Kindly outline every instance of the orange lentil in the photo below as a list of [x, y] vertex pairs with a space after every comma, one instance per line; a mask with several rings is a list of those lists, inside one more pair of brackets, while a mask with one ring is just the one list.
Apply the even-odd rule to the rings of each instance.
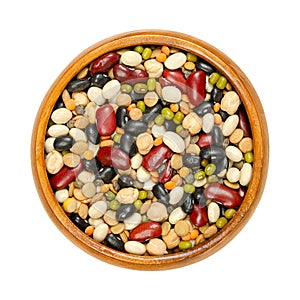
[[162, 63], [166, 61], [167, 55], [165, 53], [161, 53], [157, 55], [156, 58], [157, 61]]
[[167, 190], [171, 190], [175, 188], [176, 187], [176, 183], [172, 181], [169, 181], [165, 183], [164, 186]]
[[161, 52], [163, 53], [167, 56], [171, 55], [170, 54], [170, 48], [169, 47], [164, 45], [163, 47], [162, 45]]
[[195, 69], [195, 64], [192, 62], [189, 61], [185, 63], [184, 66], [185, 69], [191, 71]]
[[127, 108], [128, 112], [130, 112], [131, 109], [136, 108], [136, 105], [137, 104], [134, 103], [130, 104]]
[[193, 229], [190, 233], [190, 238], [192, 239], [196, 239], [199, 235], [199, 231], [197, 229]]
[[92, 235], [94, 231], [94, 227], [93, 226], [89, 226], [85, 229], [85, 233], [89, 236], [91, 236]]
[[111, 136], [101, 136], [100, 139], [102, 141], [106, 140], [110, 140], [111, 138]]
[[171, 111], [175, 113], [178, 112], [179, 108], [179, 105], [177, 103], [173, 103], [169, 105], [171, 106], [170, 107]]
[[162, 144], [163, 142], [163, 141], [162, 137], [160, 137], [156, 138], [153, 142], [153, 145], [156, 146], [158, 146]]
[[70, 98], [71, 99], [66, 99], [64, 102], [66, 108], [71, 111], [75, 109], [76, 108], [76, 104], [74, 100]]
[[105, 193], [109, 191], [109, 184], [103, 184], [100, 188], [100, 192], [103, 193]]
[[106, 147], [113, 147], [114, 145], [114, 141], [112, 140], [104, 140], [102, 141], [101, 141], [99, 145], [101, 148]]
[[222, 118], [220, 114], [215, 114], [214, 117], [214, 122], [217, 126], [218, 125], [222, 124]]
[[215, 103], [213, 107], [214, 111], [214, 112], [218, 112], [219, 111], [221, 107], [220, 103]]
[[181, 238], [183, 241], [187, 241], [191, 240], [191, 234], [189, 233], [185, 234], [187, 235], [181, 236]]

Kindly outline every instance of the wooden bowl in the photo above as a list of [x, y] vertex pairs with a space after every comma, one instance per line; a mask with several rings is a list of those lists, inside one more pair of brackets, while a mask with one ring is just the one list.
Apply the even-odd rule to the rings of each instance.
[[[108, 263], [127, 268], [145, 270], [160, 270], [181, 267], [201, 260], [211, 255], [220, 249], [236, 236], [245, 225], [255, 210], [261, 197], [267, 176], [269, 148], [267, 125], [263, 109], [258, 96], [247, 77], [233, 61], [216, 48], [202, 41], [191, 36], [175, 32], [159, 30], [144, 30], [125, 33], [108, 38], [92, 46], [84, 51], [69, 64], [52, 85], [45, 97], [37, 114], [32, 135], [31, 156], [32, 170], [37, 190], [41, 200], [48, 214], [57, 227], [76, 245], [91, 255]], [[203, 243], [186, 251], [162, 256], [141, 256], [120, 252], [99, 243], [78, 229], [64, 212], [55, 197], [49, 182], [45, 166], [44, 143], [48, 122], [52, 110], [57, 100], [66, 86], [76, 74], [98, 57], [108, 52], [128, 47], [142, 44], [149, 45], [166, 45], [193, 53], [210, 63], [228, 79], [240, 97], [247, 112], [252, 132], [253, 143], [255, 158], [253, 165], [253, 175], [243, 202], [236, 214], [227, 225], [214, 236]]]

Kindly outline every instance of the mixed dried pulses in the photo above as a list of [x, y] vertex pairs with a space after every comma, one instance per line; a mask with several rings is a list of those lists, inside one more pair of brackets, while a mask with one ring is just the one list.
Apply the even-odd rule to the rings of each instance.
[[95, 240], [117, 250], [139, 255], [162, 255], [186, 250], [202, 243], [214, 235], [225, 226], [235, 214], [242, 202], [252, 175], [252, 164], [254, 159], [251, 132], [246, 112], [238, 95], [224, 76], [210, 64], [193, 54], [166, 46], [137, 46], [104, 54], [82, 70], [69, 82], [52, 111], [45, 139], [45, 161], [50, 183], [56, 198], [72, 222], [81, 230]]

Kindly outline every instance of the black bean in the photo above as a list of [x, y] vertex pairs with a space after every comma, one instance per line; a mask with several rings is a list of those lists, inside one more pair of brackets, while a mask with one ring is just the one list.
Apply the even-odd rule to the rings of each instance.
[[98, 73], [93, 77], [92, 77], [91, 81], [91, 85], [94, 86], [101, 88], [103, 88], [103, 87], [107, 82], [111, 80], [109, 76], [106, 74], [102, 73]]
[[164, 187], [165, 186], [161, 183], [157, 183], [159, 184], [154, 185], [152, 189], [152, 191], [155, 197], [162, 202], [165, 203], [169, 201], [169, 194]]
[[210, 146], [212, 147], [208, 147], [201, 149], [200, 156], [202, 159], [215, 160], [223, 158], [225, 155], [225, 151], [222, 147], [214, 146]]
[[66, 89], [71, 93], [73, 92], [77, 92], [82, 91], [86, 89], [90, 86], [91, 80], [90, 78], [84, 78], [82, 79], [77, 79], [72, 81], [67, 85]]
[[120, 221], [124, 221], [127, 217], [131, 216], [135, 211], [135, 208], [133, 204], [123, 204], [125, 205], [121, 205], [121, 206], [116, 212], [116, 219]]
[[143, 121], [147, 123], [150, 121], [153, 121], [158, 114], [159, 114], [163, 107], [162, 103], [160, 102], [158, 102], [155, 106], [146, 109], [144, 114], [143, 115]]
[[98, 168], [97, 163], [95, 159], [90, 160], [82, 159], [83, 169], [87, 170], [88, 171], [94, 172], [96, 174], [98, 172]]
[[77, 214], [71, 214], [70, 216], [70, 220], [82, 231], [84, 232], [86, 228], [90, 225], [88, 221], [84, 219], [83, 219]]
[[128, 175], [121, 175], [118, 179], [118, 183], [120, 187], [120, 188], [133, 187], [134, 185], [134, 181], [132, 177]]
[[167, 131], [171, 131], [175, 132], [176, 130], [176, 128], [178, 124], [177, 124], [172, 120], [165, 120], [164, 124], [164, 128], [165, 127]]
[[227, 169], [228, 165], [228, 160], [226, 156], [223, 157], [223, 158], [216, 160], [212, 160], [212, 163], [215, 164], [216, 168], [215, 174], [217, 174], [221, 172], [225, 169]]
[[218, 103], [220, 102], [223, 96], [222, 90], [219, 89], [215, 86], [211, 92], [211, 100]]
[[130, 91], [130, 96], [132, 101], [135, 102], [139, 100], [143, 100], [145, 96], [145, 94], [143, 93], [138, 93], [134, 91], [134, 89], [132, 89], [131, 93]]
[[119, 235], [111, 233], [107, 235], [105, 239], [105, 243], [108, 244], [106, 245], [116, 250], [120, 251], [124, 251], [124, 243]]
[[125, 133], [124, 133], [121, 138], [120, 143], [120, 149], [124, 151], [126, 153], [131, 157], [135, 155], [138, 151], [135, 141], [135, 139], [131, 134]]
[[106, 183], [110, 183], [112, 179], [116, 176], [116, 172], [114, 168], [110, 166], [104, 166], [104, 167], [100, 169], [97, 175], [97, 179], [101, 179], [102, 180]]
[[218, 146], [222, 146], [224, 141], [224, 137], [222, 131], [219, 126], [214, 126], [212, 129], [211, 133], [212, 137], [212, 144]]
[[201, 59], [196, 62], [196, 68], [203, 71], [209, 75], [215, 71], [215, 69], [212, 65], [205, 61]]
[[55, 104], [54, 109], [53, 107], [53, 111], [59, 108], [64, 108], [65, 106], [64, 102], [60, 99], [61, 100], [58, 100]]
[[206, 198], [204, 192], [204, 188], [202, 187], [198, 187], [200, 188], [196, 188], [195, 192], [192, 194], [194, 199], [194, 201], [197, 205], [198, 204], [202, 206], [205, 206], [206, 204]]
[[192, 168], [199, 168], [200, 166], [201, 159], [199, 155], [192, 154], [188, 153], [183, 155], [183, 164], [185, 167]]
[[90, 142], [96, 145], [97, 144], [99, 144], [100, 140], [100, 136], [98, 132], [96, 124], [88, 124], [85, 129], [85, 132], [87, 137]]
[[213, 112], [213, 105], [212, 103], [208, 101], [205, 101], [203, 102], [194, 108], [193, 110], [197, 115], [202, 116], [207, 113]]
[[188, 193], [185, 193], [183, 196], [182, 201], [181, 199], [182, 203], [181, 207], [183, 211], [187, 214], [191, 214], [192, 211], [194, 207], [194, 200], [192, 194]]
[[144, 132], [146, 132], [148, 127], [146, 123], [142, 121], [129, 120], [125, 125], [124, 128], [125, 132], [133, 136], [136, 136]]
[[72, 147], [74, 143], [74, 139], [70, 136], [63, 136], [55, 138], [53, 145], [55, 150], [59, 151], [63, 151], [68, 150]]
[[126, 107], [122, 106], [118, 107], [118, 108], [116, 112], [116, 122], [118, 127], [123, 128], [128, 121], [129, 120], [128, 113]]
[[225, 121], [229, 116], [230, 115], [226, 112], [220, 109], [218, 113], [221, 115], [223, 121]]

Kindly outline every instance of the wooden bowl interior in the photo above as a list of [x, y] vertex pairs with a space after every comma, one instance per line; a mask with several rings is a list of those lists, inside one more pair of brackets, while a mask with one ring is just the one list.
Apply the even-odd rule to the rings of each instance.
[[[38, 112], [33, 129], [31, 155], [33, 176], [39, 196], [48, 214], [55, 224], [71, 241], [82, 249], [95, 257], [112, 264], [133, 269], [150, 270], [157, 270], [175, 268], [190, 264], [203, 259], [211, 255], [228, 243], [245, 225], [253, 213], [262, 195], [267, 175], [269, 151], [268, 131], [263, 109], [257, 94], [247, 77], [234, 62], [223, 53], [214, 47], [200, 40], [190, 36], [175, 32], [156, 30], [145, 30], [121, 34], [104, 40], [90, 47], [73, 60], [58, 77], [49, 90], [44, 99]], [[252, 132], [253, 144], [255, 159], [253, 165], [253, 175], [245, 197], [238, 211], [228, 224], [213, 237], [201, 244], [183, 252], [161, 256], [139, 256], [126, 253], [122, 253], [97, 242], [78, 229], [70, 220], [56, 200], [48, 179], [44, 159], [44, 144], [48, 121], [53, 108], [57, 100], [68, 83], [81, 70], [98, 57], [108, 52], [124, 48], [142, 44], [147, 45], [166, 45], [193, 53], [215, 66], [227, 78], [239, 95], [247, 112]]]

